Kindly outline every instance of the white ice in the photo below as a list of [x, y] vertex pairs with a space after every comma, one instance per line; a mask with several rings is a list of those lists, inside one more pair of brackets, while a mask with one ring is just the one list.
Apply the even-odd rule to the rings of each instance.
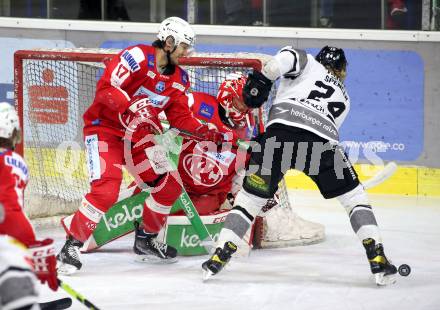
[[[158, 309], [162, 310], [233, 309], [296, 309], [345, 309], [349, 310], [380, 309], [393, 310], [440, 309], [440, 199], [370, 195], [378, 222], [382, 230], [386, 255], [397, 265], [404, 263], [411, 265], [412, 273], [407, 277], [399, 277], [396, 284], [386, 287], [377, 287], [373, 282], [362, 246], [352, 231], [345, 211], [334, 200], [324, 201], [317, 193], [292, 191], [290, 194], [298, 214], [307, 219], [323, 223], [326, 227], [326, 240], [322, 243], [308, 246], [252, 251], [250, 257], [234, 261], [218, 275], [203, 284], [201, 265], [208, 256], [190, 257], [181, 257], [177, 263], [170, 265], [155, 265], [136, 263], [131, 249], [133, 236], [129, 235], [106, 246], [97, 253], [82, 255], [83, 268], [77, 275], [61, 278], [68, 284], [102, 309]], [[40, 237], [49, 236], [56, 239], [57, 251], [64, 242], [62, 229], [37, 231]], [[43, 286], [42, 291], [42, 302], [68, 296], [63, 290], [53, 293]], [[87, 309], [75, 300], [72, 309]]]

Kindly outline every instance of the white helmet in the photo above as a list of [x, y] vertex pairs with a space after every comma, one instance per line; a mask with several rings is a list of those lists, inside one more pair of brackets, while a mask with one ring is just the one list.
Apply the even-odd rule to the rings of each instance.
[[173, 37], [176, 47], [181, 43], [185, 43], [190, 46], [194, 46], [195, 40], [195, 34], [188, 22], [178, 17], [169, 17], [164, 20], [160, 25], [159, 31], [157, 36], [161, 41], [165, 41], [169, 36]]
[[19, 119], [17, 114], [13, 106], [10, 104], [6, 102], [0, 102], [0, 138], [4, 138], [8, 139], [12, 137], [15, 128], [17, 131], [20, 129], [19, 124]]

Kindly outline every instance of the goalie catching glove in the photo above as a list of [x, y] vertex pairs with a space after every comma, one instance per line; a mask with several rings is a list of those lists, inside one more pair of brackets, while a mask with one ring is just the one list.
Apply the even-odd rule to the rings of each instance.
[[271, 80], [264, 76], [261, 72], [255, 70], [249, 74], [245, 85], [243, 89], [243, 94], [244, 103], [250, 108], [257, 108], [261, 107], [268, 98], [271, 89], [273, 84]]
[[148, 97], [144, 96], [136, 96], [132, 98], [126, 111], [122, 115], [122, 120], [127, 128], [132, 132], [133, 138], [137, 139], [141, 139], [145, 136], [149, 134], [161, 134], [163, 130], [156, 109], [152, 105]]
[[34, 272], [43, 285], [46, 281], [48, 285], [52, 290], [56, 291], [59, 286], [57, 276], [55, 251], [54, 247], [53, 240], [49, 238], [41, 241], [37, 241], [34, 245], [30, 246], [28, 250]]

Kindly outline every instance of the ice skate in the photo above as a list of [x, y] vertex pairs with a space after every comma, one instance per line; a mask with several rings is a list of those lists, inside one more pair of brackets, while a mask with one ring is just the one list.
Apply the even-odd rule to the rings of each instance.
[[375, 244], [374, 240], [370, 238], [363, 240], [363, 244], [366, 250], [368, 261], [369, 259], [371, 270], [375, 277], [375, 281], [377, 285], [382, 286], [396, 283], [397, 272], [397, 268], [386, 257], [384, 253], [383, 245], [381, 243]]
[[211, 276], [215, 275], [220, 272], [229, 261], [231, 257], [237, 250], [237, 246], [232, 242], [228, 241], [224, 245], [223, 249], [219, 247], [217, 248], [211, 258], [203, 263], [202, 267], [204, 271], [203, 276], [204, 281], [208, 280]]
[[64, 275], [71, 275], [75, 273], [82, 268], [82, 264], [80, 258], [80, 249], [83, 245], [83, 243], [75, 239], [71, 236], [69, 236], [60, 252], [57, 256], [57, 269], [59, 274]]
[[177, 250], [173, 247], [159, 241], [157, 239], [158, 233], [147, 233], [136, 225], [135, 234], [135, 240], [133, 248], [134, 252], [137, 254], [136, 260], [141, 262], [158, 263], [168, 264], [177, 262]]

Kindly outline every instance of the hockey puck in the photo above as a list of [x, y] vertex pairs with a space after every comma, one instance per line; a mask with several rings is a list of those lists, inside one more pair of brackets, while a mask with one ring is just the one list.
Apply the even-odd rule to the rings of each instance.
[[398, 271], [401, 276], [407, 276], [411, 273], [411, 269], [409, 265], [405, 264], [401, 264], [398, 268]]

